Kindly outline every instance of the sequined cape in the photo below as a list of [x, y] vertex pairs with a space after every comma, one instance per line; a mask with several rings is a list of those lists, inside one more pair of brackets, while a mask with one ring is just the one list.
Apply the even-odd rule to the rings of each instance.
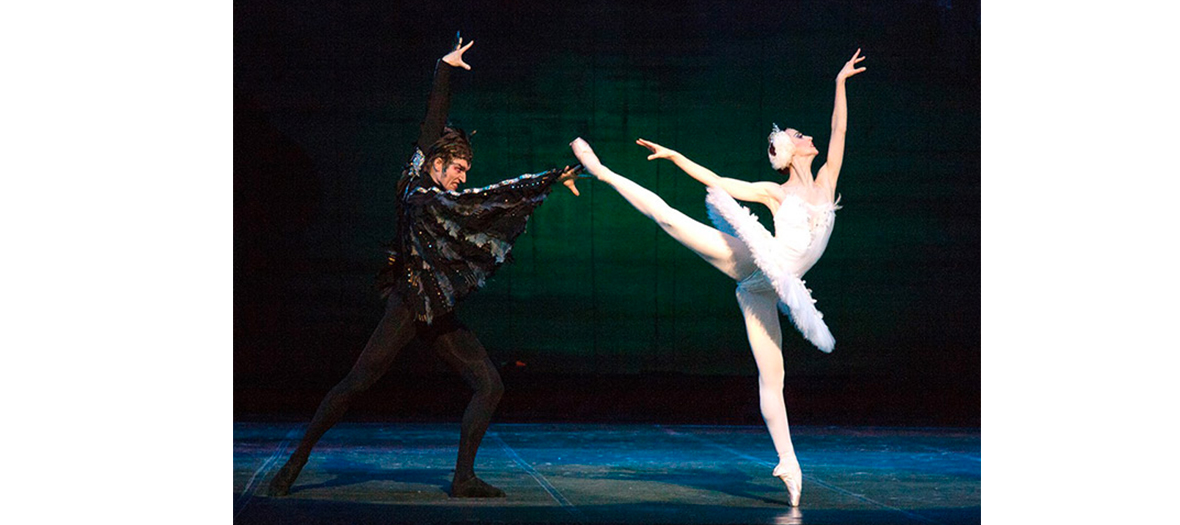
[[435, 185], [428, 175], [422, 174], [423, 152], [417, 149], [401, 176], [410, 178], [399, 198], [397, 238], [390, 245], [388, 261], [378, 276], [378, 286], [384, 297], [395, 291], [415, 313], [418, 320], [428, 323], [452, 310], [460, 299], [482, 287], [501, 265], [512, 259], [510, 253], [516, 238], [524, 232], [529, 216], [546, 198], [563, 170], [557, 169], [535, 174], [527, 174], [484, 187], [459, 191], [447, 191]]

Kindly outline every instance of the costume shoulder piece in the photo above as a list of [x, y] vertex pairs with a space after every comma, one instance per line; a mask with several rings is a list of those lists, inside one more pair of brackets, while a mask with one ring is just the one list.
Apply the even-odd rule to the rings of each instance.
[[[559, 168], [540, 173], [524, 175], [481, 188], [458, 191], [448, 191], [433, 186], [409, 184], [401, 200], [403, 211], [398, 219], [406, 223], [399, 228], [402, 261], [396, 287], [407, 303], [412, 305], [419, 319], [427, 322], [452, 309], [460, 299], [481, 287], [509, 257], [514, 241], [524, 231], [529, 217], [548, 195], [561, 173]], [[411, 161], [409, 172], [415, 172], [415, 162]], [[417, 166], [422, 165], [416, 154]]]

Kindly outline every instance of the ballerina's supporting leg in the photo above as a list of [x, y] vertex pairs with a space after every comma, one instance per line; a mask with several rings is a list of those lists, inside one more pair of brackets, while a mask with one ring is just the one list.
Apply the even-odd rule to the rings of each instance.
[[600, 181], [609, 184], [637, 210], [654, 221], [673, 238], [731, 278], [739, 280], [749, 275], [756, 269], [749, 251], [738, 239], [699, 222], [670, 206], [656, 194], [603, 166], [587, 143], [578, 138], [572, 145], [575, 154], [585, 169]]
[[791, 440], [783, 393], [785, 373], [781, 347], [782, 334], [777, 309], [778, 298], [772, 290], [761, 292], [748, 291], [739, 287], [736, 293], [745, 321], [747, 333], [758, 371], [760, 409], [779, 457], [779, 463], [774, 470], [774, 475], [781, 478], [786, 485], [791, 506], [798, 506], [802, 484], [802, 475]]

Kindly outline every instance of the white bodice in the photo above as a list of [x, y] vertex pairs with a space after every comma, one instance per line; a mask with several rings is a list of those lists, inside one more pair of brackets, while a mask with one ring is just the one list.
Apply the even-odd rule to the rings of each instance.
[[773, 218], [775, 231], [774, 240], [783, 247], [786, 258], [784, 266], [798, 277], [802, 277], [819, 259], [825, 250], [832, 231], [835, 218], [835, 211], [840, 207], [835, 203], [816, 205], [808, 203], [798, 196], [790, 194], [781, 203]]

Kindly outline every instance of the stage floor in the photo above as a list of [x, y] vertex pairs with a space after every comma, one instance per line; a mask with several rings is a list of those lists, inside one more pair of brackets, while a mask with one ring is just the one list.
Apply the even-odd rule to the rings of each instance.
[[851, 427], [795, 427], [791, 431], [805, 477], [800, 508], [789, 508], [782, 482], [770, 475], [777, 459], [765, 427], [740, 426], [565, 424], [492, 424], [475, 463], [478, 476], [507, 491], [507, 498], [486, 500], [452, 499], [446, 496], [457, 451], [458, 424], [341, 423], [325, 435], [287, 497], [265, 497], [267, 483], [289, 454], [303, 427], [298, 424], [236, 422], [234, 426], [234, 523], [589, 523], [960, 524], [981, 522], [981, 447], [979, 429]]

